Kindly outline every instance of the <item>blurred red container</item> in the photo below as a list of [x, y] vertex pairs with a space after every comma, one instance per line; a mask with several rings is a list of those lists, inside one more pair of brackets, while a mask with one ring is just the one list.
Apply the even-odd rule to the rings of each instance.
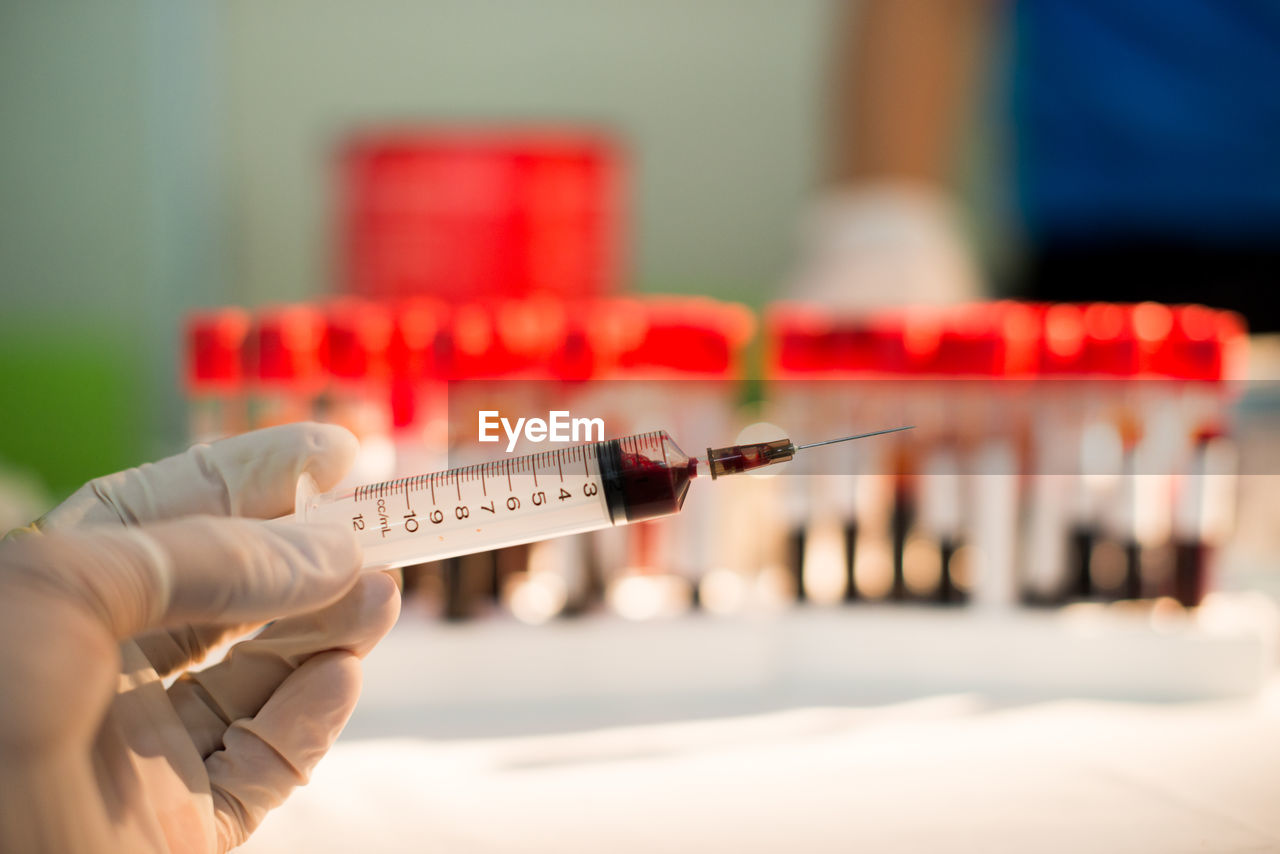
[[349, 141], [341, 153], [339, 214], [344, 273], [343, 290], [373, 297], [435, 296], [450, 301], [546, 294], [576, 296], [600, 294], [618, 289], [621, 276], [624, 156], [618, 141], [602, 131], [579, 128], [517, 127], [430, 127], [422, 129], [363, 134]]
[[251, 378], [258, 393], [306, 395], [318, 392], [325, 382], [322, 370], [325, 326], [324, 314], [315, 307], [305, 304], [288, 304], [267, 307], [258, 311], [250, 337]]
[[334, 300], [324, 306], [325, 330], [321, 354], [322, 364], [333, 382], [348, 384], [365, 384], [373, 388], [387, 380], [390, 367], [390, 350], [393, 328], [393, 316], [385, 304], [348, 297]]
[[755, 330], [754, 315], [744, 305], [716, 301], [706, 297], [666, 296], [646, 299], [635, 304], [644, 323], [643, 332], [633, 346], [619, 356], [618, 368], [628, 376], [649, 379], [730, 379], [740, 377], [742, 352]]
[[194, 396], [213, 394], [229, 394], [241, 391], [245, 380], [244, 350], [251, 323], [250, 314], [244, 309], [230, 307], [189, 313], [185, 322], [185, 379], [188, 393]]

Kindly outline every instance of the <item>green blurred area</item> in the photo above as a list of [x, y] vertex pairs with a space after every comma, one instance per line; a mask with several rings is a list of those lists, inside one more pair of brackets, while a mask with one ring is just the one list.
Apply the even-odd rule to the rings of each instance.
[[213, 85], [207, 10], [192, 0], [123, 0], [114, 4], [17, 2], [0, 4], [0, 114], [6, 118], [0, 142], [0, 366], [0, 465], [34, 476], [51, 500], [64, 496], [88, 479], [159, 456], [181, 443], [181, 400], [176, 381], [178, 323], [183, 310], [217, 295], [216, 223], [222, 215], [216, 204], [218, 134], [208, 92]]
[[7, 416], [0, 419], [0, 460], [9, 467], [37, 474], [52, 498], [61, 499], [89, 478], [140, 463], [146, 450], [145, 399], [138, 348], [113, 327], [75, 328], [76, 324], [58, 323], [16, 325], [7, 317], [0, 321], [0, 363], [3, 367], [3, 408]]

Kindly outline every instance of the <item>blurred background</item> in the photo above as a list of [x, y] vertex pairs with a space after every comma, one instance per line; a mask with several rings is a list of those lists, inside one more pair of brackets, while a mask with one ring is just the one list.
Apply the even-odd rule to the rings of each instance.
[[[366, 696], [333, 757], [251, 850], [396, 850], [411, 833], [463, 850], [580, 849], [671, 847], [671, 838], [744, 850], [933, 847], [938, 839], [989, 851], [991, 824], [1018, 807], [1008, 847], [1074, 847], [1092, 827], [1114, 848], [1265, 850], [1280, 844], [1268, 798], [1280, 794], [1280, 693], [1276, 686], [1280, 460], [1280, 159], [1280, 11], [1270, 2], [1047, 0], [619, 0], [298, 2], [14, 3], [0, 7], [0, 272], [5, 298], [0, 317], [0, 530], [26, 523], [90, 478], [246, 429], [312, 417], [348, 425], [363, 441], [352, 485], [470, 462], [477, 411], [604, 413], [611, 435], [666, 428], [685, 451], [787, 435], [801, 442], [914, 422], [913, 433], [845, 448], [713, 496], [699, 479], [677, 518], [408, 567], [403, 620], [367, 663]], [[940, 806], [936, 825], [921, 825], [921, 799]]]
[[3, 11], [4, 113], [11, 117], [0, 163], [4, 181], [5, 363], [23, 365], [5, 380], [18, 405], [40, 421], [5, 422], [0, 455], [33, 468], [60, 495], [92, 476], [178, 446], [185, 439], [177, 354], [180, 319], [192, 307], [308, 299], [336, 289], [336, 152], [345, 135], [366, 125], [465, 120], [592, 123], [617, 133], [629, 155], [628, 281], [643, 290], [711, 293], [759, 302], [772, 294], [794, 248], [796, 214], [816, 177], [828, 3], [663, 2], [649, 6], [554, 1], [539, 4], [393, 3], [377, 11], [339, 4], [129, 3], [111, 10], [10, 2]]

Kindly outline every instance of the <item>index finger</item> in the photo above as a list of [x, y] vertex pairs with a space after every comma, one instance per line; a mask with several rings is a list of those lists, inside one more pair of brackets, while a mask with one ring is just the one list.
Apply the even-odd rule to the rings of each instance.
[[268, 428], [206, 444], [198, 444], [181, 454], [92, 480], [36, 523], [39, 529], [50, 530], [90, 524], [122, 524], [128, 526], [192, 515], [243, 516], [270, 519], [293, 511], [297, 480], [303, 472], [310, 473], [322, 490], [333, 487], [351, 466], [359, 444], [354, 436], [341, 426], [304, 422]]

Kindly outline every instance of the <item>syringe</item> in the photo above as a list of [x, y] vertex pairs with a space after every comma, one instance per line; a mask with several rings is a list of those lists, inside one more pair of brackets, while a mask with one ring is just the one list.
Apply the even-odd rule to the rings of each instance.
[[[365, 569], [382, 569], [417, 564], [675, 514], [682, 508], [691, 480], [699, 474], [700, 461], [683, 453], [665, 431], [657, 431], [321, 493], [308, 474], [299, 481], [295, 518], [309, 522], [351, 526], [363, 546]], [[712, 479], [789, 461], [799, 450], [910, 429], [899, 427], [802, 445], [788, 439], [707, 449], [705, 465]]]

